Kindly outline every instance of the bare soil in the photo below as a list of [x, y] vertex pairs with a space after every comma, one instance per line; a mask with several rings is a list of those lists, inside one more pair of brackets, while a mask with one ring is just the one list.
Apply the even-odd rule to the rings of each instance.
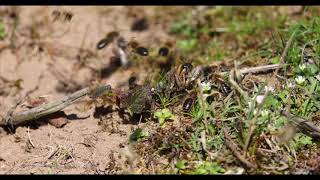
[[[77, 89], [84, 87], [95, 80], [89, 67], [76, 70], [78, 47], [89, 49], [99, 55], [91, 60], [95, 66], [107, 66], [110, 62], [112, 48], [107, 48], [100, 51], [95, 50], [97, 42], [109, 32], [115, 30], [120, 30], [123, 35], [129, 38], [133, 37], [141, 39], [147, 39], [151, 37], [167, 37], [161, 25], [152, 25], [147, 31], [139, 32], [130, 32], [130, 26], [136, 18], [134, 12], [143, 10], [143, 15], [155, 13], [155, 7], [124, 7], [120, 6], [114, 7], [72, 7], [54, 6], [29, 7], [16, 7], [19, 19], [14, 42], [16, 48], [4, 48], [10, 41], [8, 37], [3, 42], [0, 54], [0, 76], [12, 81], [22, 79], [21, 90], [17, 92], [10, 90], [8, 94], [0, 95], [0, 113], [3, 117], [7, 110], [12, 107], [17, 100], [25, 97], [27, 92], [34, 89], [27, 97], [32, 98], [44, 96], [49, 100], [57, 99], [71, 92], [65, 92], [57, 89], [63, 80], [57, 78], [57, 72], [70, 79], [80, 85]], [[63, 110], [66, 116], [68, 123], [61, 128], [57, 128], [47, 123], [48, 119], [40, 120], [36, 123], [18, 127], [13, 135], [0, 127], [0, 174], [27, 174], [31, 173], [38, 174], [57, 173], [61, 174], [96, 173], [117, 173], [108, 171], [113, 151], [119, 153], [126, 142], [136, 123], [123, 123], [117, 113], [109, 113], [112, 117], [107, 119], [116, 123], [118, 131], [107, 130], [98, 124], [100, 118], [94, 115], [94, 109], [89, 112], [82, 112], [78, 110], [82, 103], [78, 103]], [[114, 87], [119, 87], [127, 82], [133, 70], [120, 69], [100, 80]], [[74, 13], [71, 22], [52, 22], [52, 14], [53, 10], [65, 10]], [[13, 20], [5, 13], [1, 15], [5, 24], [12, 24]], [[46, 42], [50, 44], [42, 52], [38, 42]], [[41, 37], [37, 40], [30, 38], [32, 33], [31, 28]], [[1, 11], [5, 12], [10, 11], [13, 7], [1, 7]], [[10, 35], [13, 29], [8, 28], [5, 32]]]

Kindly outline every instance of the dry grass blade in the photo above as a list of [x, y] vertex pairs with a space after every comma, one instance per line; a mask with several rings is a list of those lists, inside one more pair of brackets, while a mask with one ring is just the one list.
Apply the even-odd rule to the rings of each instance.
[[[280, 58], [280, 62], [282, 65], [285, 64], [285, 59], [288, 52], [289, 48], [292, 43], [294, 37], [296, 33], [294, 32], [293, 32], [286, 44], [285, 48]], [[278, 74], [280, 67], [279, 69], [280, 65], [275, 71], [273, 77], [275, 78]]]

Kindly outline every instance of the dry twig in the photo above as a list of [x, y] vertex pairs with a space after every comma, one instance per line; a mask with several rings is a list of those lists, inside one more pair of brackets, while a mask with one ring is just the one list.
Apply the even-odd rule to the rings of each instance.
[[223, 128], [225, 139], [226, 146], [229, 148], [238, 159], [239, 160], [248, 167], [251, 168], [256, 169], [257, 167], [257, 165], [253, 164], [243, 157], [237, 150], [237, 148], [235, 144], [232, 140], [227, 129], [224, 126]]
[[92, 94], [91, 93], [103, 88], [107, 91], [111, 89], [111, 85], [102, 85], [101, 86], [92, 90], [90, 87], [85, 88], [78, 91], [59, 100], [35, 107], [29, 110], [28, 110], [14, 114], [13, 113], [16, 108], [18, 105], [11, 109], [10, 112], [6, 118], [1, 121], [0, 120], [0, 125], [8, 125], [8, 122], [13, 125], [18, 125], [34, 119], [35, 119], [54, 113], [61, 110], [88, 95]]

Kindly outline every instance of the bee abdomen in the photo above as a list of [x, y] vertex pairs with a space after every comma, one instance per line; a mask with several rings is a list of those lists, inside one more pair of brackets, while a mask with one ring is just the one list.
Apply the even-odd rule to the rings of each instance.
[[188, 98], [184, 101], [183, 108], [184, 113], [185, 112], [189, 112], [191, 109], [193, 105], [194, 101], [192, 98]]

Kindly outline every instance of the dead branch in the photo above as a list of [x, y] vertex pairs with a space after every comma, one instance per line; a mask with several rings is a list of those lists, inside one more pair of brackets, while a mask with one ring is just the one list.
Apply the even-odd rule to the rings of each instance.
[[229, 73], [229, 78], [228, 80], [231, 86], [237, 90], [243, 97], [246, 101], [249, 101], [250, 99], [247, 93], [248, 92], [243, 91], [241, 88], [234, 79], [234, 70], [231, 70], [230, 75]]
[[[88, 87], [80, 90], [70, 95], [66, 96], [59, 100], [42, 105], [32, 108], [32, 109], [21, 112], [15, 114], [11, 113], [10, 117], [5, 118], [0, 121], [0, 125], [8, 125], [8, 123], [12, 124], [13, 125], [17, 125], [28, 122], [29, 121], [54, 113], [63, 109], [77, 101], [81, 99], [87, 95], [89, 95], [93, 92], [96, 92], [97, 90], [104, 89], [106, 93], [106, 91], [111, 89], [111, 86], [109, 85], [104, 84], [92, 90], [92, 88]], [[16, 108], [15, 106], [11, 111], [13, 112]]]
[[[268, 65], [253, 67], [239, 69], [240, 76], [241, 75], [243, 75], [251, 73], [253, 74], [266, 72], [268, 71], [275, 70], [279, 68], [281, 68], [287, 65], [285, 64], [271, 64], [273, 65]], [[222, 73], [218, 73], [218, 75], [224, 76], [225, 75], [229, 73], [230, 72], [220, 72]]]
[[239, 161], [240, 161], [249, 168], [257, 169], [257, 165], [253, 164], [243, 157], [237, 150], [237, 148], [229, 135], [229, 133], [225, 127], [223, 127], [224, 134], [225, 138], [225, 142], [226, 146], [230, 149]]
[[287, 113], [284, 113], [290, 120], [293, 124], [297, 126], [300, 131], [304, 133], [304, 134], [316, 139], [320, 139], [320, 129], [311, 122], [306, 119], [305, 119], [301, 117], [295, 116], [291, 114]]

